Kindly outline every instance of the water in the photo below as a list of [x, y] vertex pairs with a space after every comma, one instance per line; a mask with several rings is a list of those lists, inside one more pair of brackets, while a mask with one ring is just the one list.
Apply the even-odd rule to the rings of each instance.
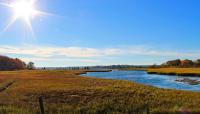
[[152, 74], [148, 74], [144, 71], [121, 71], [115, 70], [117, 71], [107, 72], [90, 72], [86, 74], [81, 75], [84, 76], [86, 76], [99, 78], [112, 79], [123, 80], [127, 80], [143, 84], [148, 85], [149, 85], [160, 88], [165, 88], [172, 89], [183, 90], [196, 91], [200, 92], [200, 84], [196, 85], [190, 85], [186, 83], [182, 82], [177, 82], [176, 79], [179, 78], [188, 78], [200, 81], [200, 77], [188, 77], [176, 76], [162, 75]]

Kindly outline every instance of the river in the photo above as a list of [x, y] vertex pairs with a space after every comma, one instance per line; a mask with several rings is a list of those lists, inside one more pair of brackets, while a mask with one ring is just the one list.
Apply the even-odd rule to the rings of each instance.
[[180, 90], [186, 90], [191, 91], [200, 92], [200, 84], [195, 85], [191, 85], [187, 83], [182, 82], [178, 82], [175, 80], [182, 78], [188, 78], [194, 80], [200, 81], [200, 77], [190, 77], [176, 76], [162, 75], [152, 74], [148, 74], [144, 71], [125, 71], [115, 70], [111, 72], [88, 72], [87, 74], [83, 74], [82, 76], [86, 76], [99, 78], [110, 79], [125, 80], [132, 81], [138, 83], [152, 86], [160, 88], [164, 88]]

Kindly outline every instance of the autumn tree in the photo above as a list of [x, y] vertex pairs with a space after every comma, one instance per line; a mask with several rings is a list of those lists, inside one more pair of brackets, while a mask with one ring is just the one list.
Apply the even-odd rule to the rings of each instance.
[[194, 64], [195, 63], [191, 60], [185, 59], [187, 60], [182, 60], [181, 62], [181, 66], [184, 67], [192, 67]]
[[24, 62], [17, 58], [13, 59], [14, 58], [10, 58], [6, 56], [0, 56], [0, 70], [22, 70], [26, 68], [26, 66], [25, 62]]
[[162, 66], [159, 66], [164, 68], [167, 67], [200, 67], [200, 59], [198, 59], [194, 61], [187, 59], [183, 60], [178, 59], [174, 60], [168, 61], [160, 65]]
[[166, 65], [170, 67], [177, 67], [181, 65], [181, 60], [179, 59], [175, 60], [168, 61], [167, 60]]

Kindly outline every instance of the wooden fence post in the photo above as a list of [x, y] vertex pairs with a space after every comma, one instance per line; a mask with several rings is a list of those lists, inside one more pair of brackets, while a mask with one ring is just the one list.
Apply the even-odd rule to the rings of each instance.
[[150, 111], [148, 106], [146, 106], [146, 114], [150, 114]]
[[40, 110], [41, 114], [44, 114], [45, 113], [44, 110], [43, 97], [41, 96], [40, 95], [39, 100]]

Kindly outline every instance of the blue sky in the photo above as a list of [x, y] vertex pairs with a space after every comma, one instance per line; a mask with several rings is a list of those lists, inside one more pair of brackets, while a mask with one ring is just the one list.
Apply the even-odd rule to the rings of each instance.
[[[30, 33], [22, 20], [19, 19], [5, 31], [3, 31], [13, 14], [10, 9], [0, 5], [0, 40], [0, 54], [20, 58], [27, 62], [31, 61], [35, 62], [37, 66], [64, 66], [99, 65], [122, 64], [134, 64], [138, 65], [143, 64], [159, 64], [167, 60], [179, 58], [182, 59], [195, 59], [200, 58], [200, 12], [200, 0], [117, 0], [40, 0], [35, 3], [38, 10], [44, 11], [53, 14], [49, 16], [37, 16], [32, 19], [31, 20], [34, 32], [34, 36]], [[0, 0], [1, 3], [9, 0]]]

